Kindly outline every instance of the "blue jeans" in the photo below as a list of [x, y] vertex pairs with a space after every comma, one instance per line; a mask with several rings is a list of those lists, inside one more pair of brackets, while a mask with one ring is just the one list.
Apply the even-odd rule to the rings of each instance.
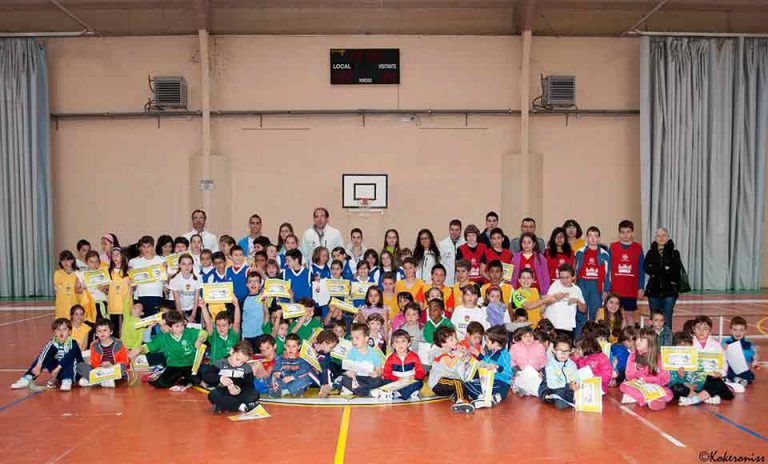
[[602, 304], [602, 295], [598, 288], [598, 280], [580, 280], [577, 285], [581, 289], [586, 305], [587, 312], [583, 313], [577, 310], [576, 317], [575, 337], [577, 338], [581, 336], [582, 330], [587, 320], [595, 321], [598, 309]]
[[672, 296], [670, 297], [648, 297], [648, 300], [651, 311], [662, 311], [665, 318], [665, 325], [666, 330], [672, 331], [672, 319], [674, 307], [678, 296]]

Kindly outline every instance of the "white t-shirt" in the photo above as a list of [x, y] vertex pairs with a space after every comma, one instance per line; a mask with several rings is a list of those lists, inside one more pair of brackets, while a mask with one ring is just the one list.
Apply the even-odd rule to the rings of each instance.
[[311, 261], [312, 254], [317, 247], [324, 246], [331, 252], [335, 247], [343, 247], [343, 243], [341, 233], [336, 229], [327, 224], [323, 231], [322, 240], [312, 226], [303, 233], [302, 240], [301, 249], [303, 256], [303, 262], [310, 263]]
[[548, 306], [544, 313], [544, 317], [550, 320], [556, 329], [571, 331], [576, 327], [576, 320], [577, 304], [568, 304], [568, 299], [575, 298], [583, 303], [585, 302], [581, 290], [575, 283], [568, 287], [564, 287], [558, 278], [550, 285], [547, 295], [553, 295], [557, 293], [566, 292], [568, 296]]
[[[96, 302], [101, 302], [107, 300], [107, 295], [97, 287], [90, 287], [92, 288], [87, 288], [87, 290]], [[84, 271], [77, 271], [76, 273], [77, 277], [81, 284], [85, 287], [84, 275]]]
[[[135, 286], [134, 295], [135, 298], [144, 297], [162, 297], [165, 282], [159, 281], [152, 282], [141, 284]], [[151, 259], [147, 259], [143, 257], [132, 258], [129, 262], [129, 267], [132, 269], [139, 269], [159, 264], [165, 263], [165, 258], [155, 255], [155, 257]]]
[[184, 278], [182, 274], [180, 273], [173, 278], [172, 278], [169, 284], [170, 291], [179, 292], [181, 309], [188, 312], [192, 310], [194, 306], [195, 295], [202, 287], [202, 281], [200, 277], [194, 278], [192, 273], [188, 278]]
[[455, 266], [457, 250], [458, 247], [464, 244], [464, 240], [461, 238], [457, 241], [455, 245], [449, 236], [442, 240], [438, 245], [440, 252], [440, 262], [446, 269], [445, 285], [449, 286], [453, 286], [455, 282]]
[[218, 241], [216, 235], [206, 230], [200, 233], [193, 229], [185, 234], [184, 233], [184, 237], [189, 241], [193, 235], [200, 235], [202, 239], [203, 245], [203, 249], [207, 249], [213, 252], [219, 251], [218, 246]]
[[467, 325], [471, 322], [476, 321], [482, 324], [485, 329], [489, 328], [489, 324], [487, 320], [487, 314], [485, 308], [481, 306], [478, 306], [474, 308], [466, 308], [462, 306], [457, 306], [454, 310], [451, 318], [451, 322], [455, 328], [457, 333], [457, 337], [459, 341], [463, 340], [466, 336]]

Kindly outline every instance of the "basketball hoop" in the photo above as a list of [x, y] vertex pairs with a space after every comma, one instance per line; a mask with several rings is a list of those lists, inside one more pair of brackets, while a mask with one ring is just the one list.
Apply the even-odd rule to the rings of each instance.
[[357, 200], [358, 207], [357, 212], [359, 217], [367, 217], [370, 215], [371, 211], [370, 203], [371, 199], [369, 198], [361, 198]]

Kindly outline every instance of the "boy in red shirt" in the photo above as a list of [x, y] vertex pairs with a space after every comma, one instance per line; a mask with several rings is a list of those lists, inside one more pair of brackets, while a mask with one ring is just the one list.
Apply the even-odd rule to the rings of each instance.
[[637, 300], [644, 295], [644, 254], [641, 244], [633, 240], [634, 224], [629, 220], [623, 220], [618, 224], [619, 234], [619, 241], [611, 243], [609, 248], [610, 258], [610, 278], [611, 291], [619, 296], [620, 302], [623, 307], [627, 325], [633, 325], [639, 322], [637, 316]]
[[595, 320], [597, 311], [602, 303], [602, 292], [610, 292], [609, 268], [610, 264], [610, 257], [608, 251], [599, 246], [600, 230], [594, 226], [587, 228], [587, 245], [576, 252], [575, 258], [577, 283], [582, 292], [587, 308], [587, 315], [577, 311], [576, 318], [575, 337], [579, 338], [582, 329], [587, 320]]
[[[415, 400], [419, 399], [419, 392], [423, 385], [423, 381], [425, 377], [425, 371], [418, 355], [409, 349], [411, 342], [409, 334], [405, 330], [399, 329], [393, 332], [391, 339], [391, 344], [393, 351], [387, 358], [384, 364], [383, 377], [385, 384], [401, 380], [414, 380], [415, 382], [398, 390], [393, 392], [391, 399], [408, 399]], [[388, 396], [382, 399], [390, 399]]]
[[471, 354], [476, 360], [482, 351], [482, 342], [485, 330], [482, 324], [476, 321], [471, 321], [467, 327], [467, 334], [465, 339], [458, 343], [459, 350]]
[[510, 250], [502, 246], [504, 234], [501, 228], [494, 228], [490, 233], [490, 239], [491, 247], [486, 249], [484, 253], [481, 257], [481, 266], [480, 270], [484, 279], [490, 280], [487, 270], [488, 264], [493, 261], [497, 260], [503, 263], [511, 264], [513, 255]]
[[474, 224], [470, 224], [465, 228], [464, 235], [466, 242], [457, 249], [456, 261], [465, 260], [471, 264], [469, 278], [472, 282], [482, 284], [484, 279], [481, 273], [481, 260], [487, 247], [483, 244], [478, 242], [478, 238], [480, 234], [479, 229]]

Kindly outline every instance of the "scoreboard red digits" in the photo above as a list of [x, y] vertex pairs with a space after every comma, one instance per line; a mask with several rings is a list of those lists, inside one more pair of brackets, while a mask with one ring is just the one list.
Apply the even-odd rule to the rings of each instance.
[[330, 49], [330, 66], [331, 84], [347, 85], [352, 84], [400, 84], [400, 76], [399, 49]]

